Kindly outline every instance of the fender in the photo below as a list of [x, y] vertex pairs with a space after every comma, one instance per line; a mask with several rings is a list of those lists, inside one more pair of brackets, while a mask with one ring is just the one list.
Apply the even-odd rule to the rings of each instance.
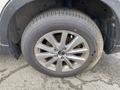
[[14, 15], [16, 12], [17, 11], [22, 7], [27, 4], [33, 1], [34, 0], [10, 0], [10, 2], [9, 0], [2, 11], [0, 18], [0, 45], [2, 49], [2, 52], [8, 52], [17, 58], [18, 58], [20, 54], [18, 50], [17, 52], [17, 49], [13, 46], [11, 44], [8, 37], [8, 25], [11, 19]]
[[[7, 48], [7, 50], [8, 50], [13, 54], [14, 54], [15, 57], [16, 55], [15, 48], [13, 47], [12, 46], [9, 40], [8, 35], [8, 25], [11, 19], [14, 15], [16, 12], [17, 11], [22, 7], [27, 4], [32, 2], [33, 1], [35, 0], [9, 0], [2, 11], [0, 18], [0, 46]], [[120, 9], [118, 9], [120, 6], [120, 1], [118, 0], [101, 0], [101, 2], [105, 3], [107, 5], [114, 11], [117, 16], [119, 23], [120, 21]], [[109, 52], [111, 53], [115, 51], [116, 49], [117, 51], [119, 47], [120, 50], [120, 42], [119, 38], [116, 38], [116, 42], [114, 44], [113, 49]], [[120, 34], [120, 30], [116, 30], [118, 31], [113, 31], [119, 36]]]
[[[100, 0], [103, 2], [107, 5], [113, 10], [117, 17], [119, 24], [120, 22], [120, 8], [119, 10], [120, 4], [120, 0]], [[120, 26], [118, 23], [118, 27], [117, 30], [113, 31], [116, 33], [116, 38], [113, 38], [115, 42], [113, 44], [111, 41], [111, 43], [113, 46], [111, 50], [106, 52], [108, 53], [107, 54], [118, 52], [120, 51]]]

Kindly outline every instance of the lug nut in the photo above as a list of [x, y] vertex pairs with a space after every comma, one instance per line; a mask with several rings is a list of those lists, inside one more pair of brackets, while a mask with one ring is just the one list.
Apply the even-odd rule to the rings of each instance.
[[65, 50], [66, 50], [66, 47], [62, 48]]
[[61, 59], [64, 59], [64, 57], [61, 57]]
[[56, 48], [53, 50], [58, 51]]

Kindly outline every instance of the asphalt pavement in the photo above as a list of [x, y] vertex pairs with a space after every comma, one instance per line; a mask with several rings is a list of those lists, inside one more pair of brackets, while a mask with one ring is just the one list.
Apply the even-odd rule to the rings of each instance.
[[10, 56], [6, 55], [1, 55], [0, 58], [0, 90], [120, 90], [120, 53], [116, 54], [110, 55], [103, 54], [103, 55], [100, 61], [95, 68], [88, 72], [83, 73], [83, 74], [72, 77], [66, 78], [56, 78], [45, 75], [39, 72], [34, 69], [26, 62], [22, 56], [17, 60]]

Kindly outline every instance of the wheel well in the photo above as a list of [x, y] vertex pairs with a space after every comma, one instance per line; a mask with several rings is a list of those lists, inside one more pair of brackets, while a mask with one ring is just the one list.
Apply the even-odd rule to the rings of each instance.
[[[9, 38], [14, 45], [20, 50], [20, 44], [22, 35], [25, 28], [32, 19], [41, 13], [45, 11], [50, 9], [61, 8], [66, 8], [75, 9], [80, 11], [86, 14], [92, 19], [94, 20], [100, 29], [102, 33], [104, 39], [105, 45], [105, 51], [108, 52], [110, 51], [107, 49], [111, 49], [112, 48], [112, 44], [109, 43], [114, 42], [114, 38], [116, 37], [114, 30], [115, 32], [116, 27], [113, 26], [118, 23], [117, 18], [117, 17], [112, 9], [108, 6], [99, 0], [35, 0], [35, 1], [28, 4], [27, 4], [18, 10], [12, 18], [9, 24], [9, 28], [8, 26], [9, 32]], [[110, 45], [109, 47], [107, 46]]]

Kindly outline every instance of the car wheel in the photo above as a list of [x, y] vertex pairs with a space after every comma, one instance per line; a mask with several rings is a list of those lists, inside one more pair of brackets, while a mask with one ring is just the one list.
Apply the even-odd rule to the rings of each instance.
[[100, 31], [96, 24], [86, 15], [78, 11], [72, 10], [63, 9], [60, 9], [56, 10], [52, 10], [45, 12], [37, 17], [33, 20], [30, 23], [26, 28], [24, 32], [22, 37], [21, 44], [22, 52], [25, 58], [29, 63], [31, 65], [36, 69], [41, 72], [47, 74], [51, 76], [62, 77], [73, 76], [90, 69], [95, 66], [100, 59], [101, 56], [103, 51], [103, 39]]

